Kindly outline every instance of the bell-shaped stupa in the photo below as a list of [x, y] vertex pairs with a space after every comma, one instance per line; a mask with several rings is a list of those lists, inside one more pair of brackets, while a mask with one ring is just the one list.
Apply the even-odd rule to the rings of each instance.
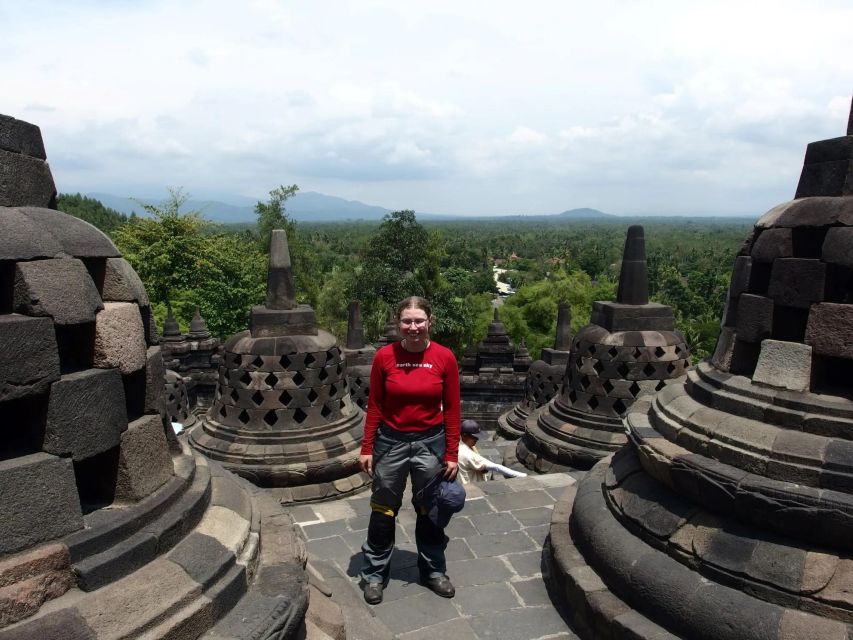
[[496, 308], [485, 338], [477, 344], [476, 349], [466, 353], [462, 360], [460, 383], [462, 415], [465, 419], [475, 419], [483, 430], [496, 430], [500, 416], [523, 398], [525, 380], [530, 362], [530, 358], [525, 349], [520, 355], [509, 336]]
[[516, 456], [528, 468], [541, 472], [570, 468], [588, 469], [598, 460], [623, 446], [627, 442], [621, 418], [639, 396], [659, 390], [684, 375], [690, 364], [689, 352], [682, 335], [675, 330], [672, 307], [649, 302], [643, 226], [635, 225], [629, 228], [625, 244], [616, 302], [594, 302], [591, 323], [581, 329], [575, 337], [560, 394], [544, 407], [531, 415], [526, 424], [526, 432], [516, 447]]
[[365, 343], [364, 332], [361, 317], [360, 303], [354, 300], [349, 303], [348, 314], [348, 323], [346, 345], [342, 350], [346, 359], [346, 373], [352, 399], [357, 406], [366, 411], [369, 394], [371, 368], [376, 351], [375, 347]]
[[266, 303], [252, 308], [249, 329], [230, 338], [224, 346], [224, 360], [219, 372], [219, 386], [214, 404], [190, 435], [191, 444], [206, 455], [223, 463], [225, 467], [263, 487], [270, 487], [282, 503], [324, 500], [361, 490], [370, 479], [359, 470], [358, 459], [363, 429], [363, 412], [352, 402], [346, 378], [346, 363], [335, 336], [316, 326], [314, 310], [308, 305], [296, 302], [287, 238], [283, 230], [274, 230], [271, 242]]
[[761, 216], [736, 259], [716, 354], [688, 373], [686, 379], [634, 404], [626, 416], [630, 444], [608, 461], [602, 461], [555, 507], [547, 556], [556, 589], [568, 600], [576, 631], [584, 638], [677, 638], [708, 640], [815, 638], [835, 640], [853, 637], [853, 339], [853, 130], [844, 137], [809, 144], [796, 198]]
[[182, 638], [298, 638], [305, 617], [309, 591], [303, 550], [289, 514], [269, 497], [192, 450], [163, 421], [164, 366], [145, 289], [138, 275], [104, 233], [78, 218], [47, 207], [55, 191], [38, 127], [0, 114], [0, 423], [4, 431], [0, 447], [0, 639]]
[[[167, 304], [167, 315], [164, 322], [163, 334], [160, 340], [164, 361], [167, 369], [175, 371], [183, 380], [188, 410], [194, 414], [201, 414], [207, 411], [212, 404], [218, 383], [218, 372], [222, 359], [221, 353], [222, 347], [220, 340], [211, 335], [197, 305], [187, 335], [182, 334], [179, 325], [174, 316], [171, 305]], [[173, 388], [167, 385], [167, 394], [172, 395]], [[183, 424], [188, 427], [196, 419], [187, 417], [191, 422]]]
[[541, 358], [530, 365], [524, 385], [524, 398], [511, 409], [499, 417], [498, 422], [497, 435], [506, 439], [516, 440], [524, 434], [527, 420], [533, 411], [549, 402], [558, 393], [569, 358], [571, 343], [571, 312], [567, 303], [559, 303], [554, 347], [542, 349]]

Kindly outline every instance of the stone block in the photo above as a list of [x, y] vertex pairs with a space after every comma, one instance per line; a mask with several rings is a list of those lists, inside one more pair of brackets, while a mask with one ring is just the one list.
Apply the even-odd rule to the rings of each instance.
[[596, 324], [611, 332], [626, 331], [674, 331], [674, 317], [671, 307], [655, 303], [650, 303], [643, 305], [628, 305], [611, 302], [598, 301], [593, 303], [591, 323]]
[[146, 349], [145, 332], [139, 308], [136, 304], [121, 302], [106, 302], [102, 311], [96, 315], [95, 344], [93, 365], [99, 368], [117, 367], [123, 374], [130, 374], [146, 366]]
[[20, 313], [31, 316], [51, 316], [58, 325], [73, 325], [93, 322], [97, 311], [104, 307], [96, 287], [82, 261], [66, 258], [19, 262], [16, 266], [14, 290], [14, 307]]
[[83, 528], [82, 514], [76, 488], [73, 468], [71, 460], [41, 453], [0, 461], [0, 554], [10, 554], [65, 535]]
[[66, 608], [51, 612], [15, 627], [0, 631], [0, 640], [31, 640], [35, 639], [66, 640], [96, 640], [97, 636], [78, 612], [73, 608]]
[[744, 292], [748, 289], [752, 264], [752, 258], [748, 256], [738, 256], [735, 260], [730, 283], [729, 292], [729, 297], [735, 297]]
[[52, 385], [49, 399], [47, 422], [43, 450], [58, 455], [72, 455], [75, 462], [106, 451], [118, 445], [121, 432], [127, 428], [127, 418], [124, 392], [121, 375], [116, 369], [91, 369], [64, 375]]
[[853, 269], [853, 227], [831, 227], [827, 232], [823, 245], [822, 252], [822, 261], [843, 266]]
[[787, 258], [793, 256], [792, 232], [790, 228], [774, 228], [763, 231], [756, 240], [752, 248], [751, 256], [754, 261], [761, 262], [771, 262], [778, 258]]
[[851, 160], [847, 159], [804, 165], [801, 174], [795, 196], [797, 198], [820, 196], [830, 197], [835, 196], [848, 196], [853, 194], [853, 176], [851, 172]]
[[826, 265], [819, 260], [813, 259], [781, 258], [773, 262], [768, 292], [768, 296], [774, 299], [777, 304], [784, 306], [803, 308], [808, 308], [812, 303], [819, 302], [823, 299], [826, 274]]
[[809, 313], [806, 331], [805, 342], [811, 346], [816, 354], [845, 358], [853, 358], [853, 304], [820, 303], [812, 306]]
[[87, 222], [75, 217], [55, 210], [42, 207], [21, 207], [17, 210], [42, 228], [44, 233], [49, 233], [60, 243], [63, 252], [76, 258], [98, 258], [119, 257], [120, 253], [106, 234]]
[[143, 411], [145, 413], [161, 413], [164, 409], [163, 403], [166, 380], [166, 369], [162, 358], [161, 347], [157, 346], [152, 346], [147, 349], [146, 356], [145, 379], [145, 397]]
[[252, 338], [300, 335], [317, 335], [316, 317], [314, 310], [309, 306], [303, 304], [294, 309], [286, 310], [269, 309], [263, 306], [254, 306], [251, 311], [250, 318], [250, 329]]
[[7, 557], [0, 561], [0, 628], [21, 620], [37, 612], [44, 602], [60, 596], [74, 586], [74, 576], [71, 569], [68, 549], [62, 544], [55, 543], [39, 546], [29, 551]]
[[56, 188], [48, 164], [43, 160], [4, 150], [0, 150], [0, 206], [11, 207], [28, 205], [42, 207], [55, 206]]
[[766, 339], [761, 342], [761, 349], [752, 379], [754, 381], [794, 391], [805, 391], [809, 388], [811, 372], [812, 347], [804, 344]]
[[105, 271], [102, 297], [105, 302], [135, 302], [141, 307], [146, 307], [150, 305], [147, 293], [141, 280], [132, 267], [124, 258], [107, 258]]
[[36, 258], [47, 258], [55, 256], [62, 251], [61, 245], [53, 236], [44, 233], [40, 226], [21, 213], [19, 209], [0, 206], [0, 260], [30, 260]]
[[738, 303], [736, 330], [738, 339], [748, 342], [759, 342], [771, 335], [773, 323], [773, 313], [774, 303], [772, 299], [766, 297], [745, 293], [740, 296]]
[[47, 158], [39, 127], [30, 123], [4, 115], [0, 115], [0, 150], [8, 151], [43, 160]]
[[60, 379], [59, 358], [53, 325], [49, 318], [35, 318], [14, 314], [0, 315], [0, 395], [0, 402], [26, 396], [46, 393], [51, 382]]
[[166, 482], [173, 475], [173, 467], [160, 415], [146, 415], [129, 424], [127, 430], [122, 434], [119, 452], [119, 464], [115, 495], [117, 501], [136, 502], [152, 493]]

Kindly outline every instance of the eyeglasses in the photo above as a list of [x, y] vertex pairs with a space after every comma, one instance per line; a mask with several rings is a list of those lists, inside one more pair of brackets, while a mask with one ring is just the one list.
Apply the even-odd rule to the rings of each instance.
[[413, 325], [419, 327], [424, 326], [428, 321], [428, 319], [422, 318], [418, 318], [416, 319], [401, 319], [400, 324], [405, 326], [409, 326]]

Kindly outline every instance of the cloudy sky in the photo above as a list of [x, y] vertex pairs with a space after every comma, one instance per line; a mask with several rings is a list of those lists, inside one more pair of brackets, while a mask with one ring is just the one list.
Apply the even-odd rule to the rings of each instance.
[[793, 196], [807, 142], [845, 134], [853, 87], [853, 4], [849, 0], [585, 1], [429, 0], [245, 0], [134, 0], [0, 0], [0, 112], [40, 125], [59, 191], [103, 191], [125, 196], [162, 196], [167, 186], [180, 186], [196, 197], [247, 196], [256, 200], [281, 183], [394, 209], [463, 214], [554, 213], [579, 206], [626, 214], [758, 214]]

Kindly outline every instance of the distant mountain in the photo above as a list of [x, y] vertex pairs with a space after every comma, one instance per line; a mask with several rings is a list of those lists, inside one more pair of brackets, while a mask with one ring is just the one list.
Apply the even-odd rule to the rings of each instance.
[[[286, 202], [286, 211], [294, 220], [307, 222], [328, 221], [338, 221], [350, 219], [379, 220], [391, 210], [314, 192], [299, 192]], [[254, 204], [234, 204], [217, 200], [190, 199], [184, 205], [182, 211], [198, 210], [209, 220], [221, 223], [254, 223], [256, 219]], [[98, 200], [106, 206], [128, 215], [133, 212], [144, 216], [144, 211], [136, 199], [105, 193], [88, 193], [87, 196]], [[157, 206], [163, 203], [163, 199], [138, 198], [139, 201]], [[228, 200], [246, 202], [247, 198], [238, 195]]]
[[612, 214], [608, 214], [598, 210], [590, 208], [575, 208], [555, 215], [562, 218], [569, 218], [577, 220], [610, 219], [616, 217]]

